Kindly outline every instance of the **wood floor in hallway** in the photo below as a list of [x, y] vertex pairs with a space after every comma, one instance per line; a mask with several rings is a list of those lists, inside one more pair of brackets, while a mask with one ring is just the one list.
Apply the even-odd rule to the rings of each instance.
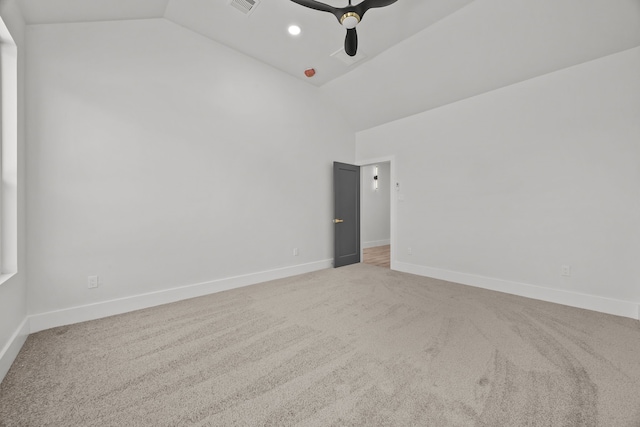
[[363, 263], [387, 268], [390, 268], [390, 245], [385, 245], [376, 247], [366, 248], [363, 251]]

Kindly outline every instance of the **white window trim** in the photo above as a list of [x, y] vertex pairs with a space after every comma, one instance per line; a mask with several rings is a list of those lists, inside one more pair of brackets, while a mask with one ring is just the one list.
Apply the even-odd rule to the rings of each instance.
[[2, 18], [0, 17], [0, 171], [1, 182], [0, 189], [0, 285], [16, 273], [18, 269], [17, 254], [17, 177], [18, 99], [18, 76], [17, 72], [18, 60], [18, 49]]

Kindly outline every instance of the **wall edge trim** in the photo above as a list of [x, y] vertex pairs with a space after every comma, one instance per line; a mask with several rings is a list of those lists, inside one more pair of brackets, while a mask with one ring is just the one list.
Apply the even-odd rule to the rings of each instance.
[[395, 262], [393, 268], [399, 271], [461, 284], [505, 293], [524, 297], [563, 305], [578, 308], [640, 320], [640, 305], [636, 302], [620, 300], [566, 290], [562, 290], [482, 276], [401, 262]]
[[25, 342], [29, 334], [30, 328], [30, 324], [29, 317], [25, 317], [4, 347], [0, 352], [0, 383], [2, 381], [8, 372]]
[[269, 281], [294, 276], [332, 267], [332, 259], [313, 262], [243, 275], [225, 278], [163, 290], [78, 306], [36, 314], [29, 315], [30, 331], [32, 333], [52, 328], [111, 316], [179, 301]]
[[362, 242], [362, 247], [363, 249], [368, 248], [380, 246], [390, 245], [390, 239], [385, 239], [381, 240], [371, 241], [366, 242]]

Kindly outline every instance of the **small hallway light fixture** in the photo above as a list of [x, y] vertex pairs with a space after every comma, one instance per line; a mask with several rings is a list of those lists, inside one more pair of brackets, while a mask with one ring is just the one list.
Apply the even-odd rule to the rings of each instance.
[[374, 182], [374, 190], [378, 190], [378, 168], [377, 164], [374, 168], [374, 174], [373, 178]]

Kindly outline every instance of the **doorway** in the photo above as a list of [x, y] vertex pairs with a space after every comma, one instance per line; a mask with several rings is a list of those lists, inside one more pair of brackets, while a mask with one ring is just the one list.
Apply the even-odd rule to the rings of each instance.
[[392, 251], [391, 208], [392, 204], [391, 171], [392, 163], [389, 159], [361, 165], [361, 191], [360, 195], [361, 207], [361, 234], [362, 262], [368, 264], [391, 269]]
[[361, 262], [362, 257], [360, 230], [360, 196], [361, 170], [360, 166], [337, 162], [333, 162], [334, 204], [334, 260], [333, 264], [335, 268]]

